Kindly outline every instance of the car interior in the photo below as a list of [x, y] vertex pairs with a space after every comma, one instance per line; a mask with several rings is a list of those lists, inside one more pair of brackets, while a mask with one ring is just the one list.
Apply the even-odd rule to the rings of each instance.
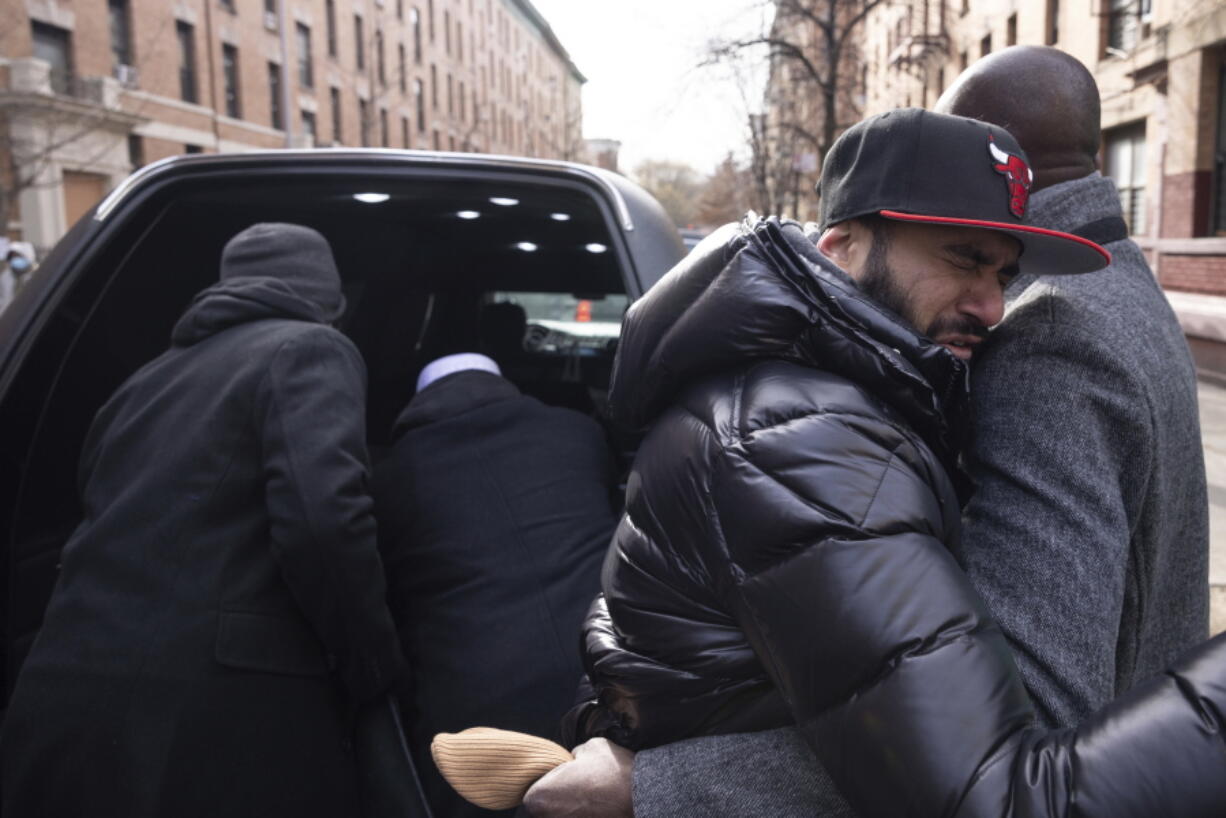
[[269, 175], [265, 180], [250, 172], [181, 183], [131, 202], [111, 217], [115, 223], [102, 248], [74, 267], [68, 290], [45, 323], [0, 409], [0, 520], [7, 520], [7, 604], [4, 611], [5, 701], [39, 625], [55, 579], [59, 552], [79, 519], [77, 459], [93, 414], [128, 375], [167, 348], [172, 327], [195, 294], [216, 281], [224, 242], [245, 227], [259, 221], [286, 221], [314, 227], [330, 239], [349, 305], [338, 326], [359, 346], [368, 367], [368, 435], [373, 458], [390, 443], [394, 420], [412, 396], [418, 371], [439, 353], [453, 351], [499, 312], [523, 329], [503, 334], [490, 354], [504, 365], [505, 374], [528, 394], [596, 416], [610, 431], [610, 445], [627, 469], [634, 441], [617, 438], [605, 418], [605, 398], [621, 315], [629, 304], [627, 259], [606, 204], [578, 183], [537, 178], [394, 176]]

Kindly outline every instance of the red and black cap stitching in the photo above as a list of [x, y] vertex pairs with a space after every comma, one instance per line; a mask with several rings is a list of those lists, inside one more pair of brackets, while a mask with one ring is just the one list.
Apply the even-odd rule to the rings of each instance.
[[997, 230], [1016, 237], [1024, 248], [1018, 262], [1021, 271], [1048, 274], [1092, 272], [1110, 264], [1110, 253], [1093, 241], [1070, 234], [1025, 225], [1023, 221], [1034, 176], [1024, 153], [1007, 130], [980, 121], [910, 108], [890, 111], [862, 121], [843, 134], [827, 154], [819, 187], [821, 228], [873, 213], [897, 220]]

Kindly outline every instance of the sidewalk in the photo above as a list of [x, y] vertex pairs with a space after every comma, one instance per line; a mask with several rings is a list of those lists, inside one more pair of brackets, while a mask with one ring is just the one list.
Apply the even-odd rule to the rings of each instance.
[[1211, 590], [1211, 633], [1226, 631], [1226, 388], [1202, 381], [1198, 385], [1200, 413], [1210, 508], [1210, 555], [1209, 578]]

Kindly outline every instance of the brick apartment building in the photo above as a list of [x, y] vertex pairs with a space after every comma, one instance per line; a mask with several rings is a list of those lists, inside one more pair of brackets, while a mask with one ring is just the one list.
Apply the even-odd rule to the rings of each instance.
[[1226, 346], [1210, 350], [1197, 339], [1226, 341], [1226, 137], [1226, 3], [1219, 0], [907, 0], [892, 0], [873, 9], [856, 35], [859, 70], [845, 73], [850, 98], [859, 104], [849, 120], [905, 105], [931, 106], [962, 69], [981, 56], [1013, 44], [1045, 44], [1061, 48], [1081, 60], [1095, 75], [1102, 97], [1103, 145], [1100, 168], [1117, 183], [1131, 230], [1180, 315], [1201, 365], [1226, 373]]
[[484, 152], [571, 159], [582, 155], [580, 88], [584, 79], [545, 20], [527, 0], [0, 0], [0, 188], [9, 200], [1, 207], [9, 237], [31, 241], [42, 252], [133, 168], [175, 154], [344, 145]]

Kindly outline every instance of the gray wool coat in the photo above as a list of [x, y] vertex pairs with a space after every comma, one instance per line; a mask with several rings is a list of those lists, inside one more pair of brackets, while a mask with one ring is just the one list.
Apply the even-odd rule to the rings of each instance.
[[[1080, 276], [1022, 277], [1009, 288], [1007, 314], [974, 364], [974, 428], [966, 463], [978, 489], [964, 513], [963, 538], [954, 552], [1006, 633], [1040, 719], [1048, 726], [1071, 726], [1139, 681], [1164, 669], [1177, 655], [1208, 636], [1208, 509], [1193, 365], [1178, 322], [1136, 244], [1124, 238], [1106, 245], [1114, 260], [1104, 271]], [[634, 811], [639, 818], [698, 815], [853, 816], [793, 727], [763, 733], [694, 739], [639, 753], [634, 766]], [[1036, 192], [1031, 198], [1030, 223], [1066, 232], [1121, 215], [1118, 195], [1111, 181], [1096, 174]]]

